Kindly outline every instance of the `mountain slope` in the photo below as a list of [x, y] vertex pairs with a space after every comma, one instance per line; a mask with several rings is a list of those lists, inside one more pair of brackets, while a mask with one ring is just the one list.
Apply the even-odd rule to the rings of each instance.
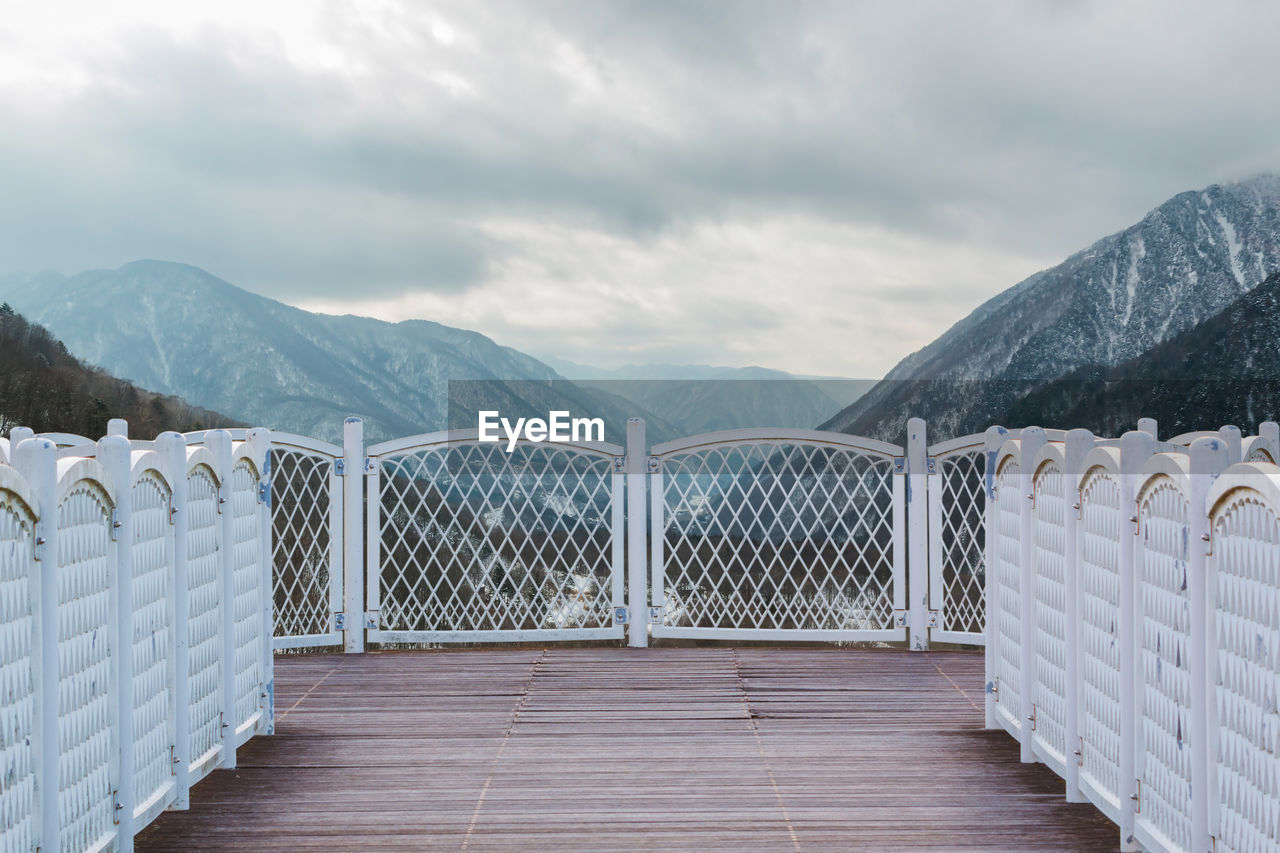
[[45, 329], [13, 311], [7, 303], [0, 306], [0, 432], [6, 433], [15, 426], [26, 426], [38, 432], [67, 432], [97, 439], [106, 433], [108, 420], [117, 417], [129, 420], [131, 438], [149, 439], [166, 430], [187, 431], [197, 429], [234, 426], [238, 423], [217, 413], [193, 407], [178, 398], [159, 396], [82, 363]]
[[1156, 417], [1163, 436], [1226, 424], [1248, 427], [1280, 416], [1280, 274], [1274, 274], [1214, 317], [1162, 343], [1137, 358], [1110, 369], [1082, 368], [1031, 393], [1012, 407], [1004, 422], [1014, 423], [1042, 422], [1054, 426], [1084, 426], [1100, 434], [1116, 434], [1134, 427], [1139, 417]]
[[885, 437], [898, 434], [906, 418], [916, 414], [931, 420], [934, 435], [959, 434], [984, 427], [1030, 390], [1086, 365], [1114, 366], [1135, 357], [1159, 343], [1210, 318], [1280, 267], [1280, 178], [1269, 176], [1175, 196], [1128, 229], [1103, 239], [1054, 268], [1036, 274], [988, 301], [928, 346], [903, 360], [875, 388], [827, 423], [828, 428]]
[[[64, 340], [79, 356], [143, 385], [174, 394], [256, 424], [336, 440], [344, 417], [355, 413], [366, 418], [366, 438], [371, 441], [443, 428], [450, 423], [448, 381], [470, 379], [464, 402], [480, 404], [486, 396], [502, 402], [504, 414], [543, 414], [553, 408], [607, 418], [615, 438], [629, 411], [567, 383], [543, 363], [476, 333], [416, 319], [394, 324], [363, 317], [316, 315], [245, 291], [192, 266], [140, 260], [115, 270], [89, 271], [69, 278], [48, 274], [0, 283], [0, 293]], [[454, 406], [452, 426], [475, 426], [461, 406]]]

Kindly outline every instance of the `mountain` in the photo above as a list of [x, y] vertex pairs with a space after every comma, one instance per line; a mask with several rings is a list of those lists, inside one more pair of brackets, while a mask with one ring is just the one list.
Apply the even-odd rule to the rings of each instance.
[[1179, 194], [1158, 207], [1133, 226], [1103, 239], [1053, 268], [1039, 272], [985, 303], [925, 348], [905, 358], [876, 387], [824, 425], [828, 428], [880, 437], [898, 437], [908, 416], [928, 418], [934, 438], [977, 431], [998, 420], [1021, 398], [1039, 386], [1086, 366], [1114, 367], [1213, 317], [1280, 267], [1280, 177], [1266, 176]]
[[1113, 368], [1082, 368], [1033, 392], [1010, 409], [1007, 422], [1081, 426], [1112, 436], [1133, 427], [1139, 417], [1155, 417], [1164, 436], [1232, 423], [1245, 428], [1280, 416], [1280, 272], [1232, 302], [1224, 311], [1160, 344], [1138, 357]]
[[[610, 440], [619, 440], [626, 417], [639, 413], [621, 401], [573, 386], [543, 363], [477, 333], [422, 320], [391, 323], [364, 317], [314, 314], [240, 289], [194, 266], [158, 261], [138, 261], [113, 270], [93, 270], [70, 277], [50, 273], [0, 280], [0, 295], [58, 335], [77, 356], [140, 384], [224, 412], [249, 423], [339, 441], [345, 416], [364, 416], [367, 442], [454, 426], [475, 426], [475, 409], [493, 407], [506, 414], [528, 416], [558, 409], [606, 420]], [[656, 417], [650, 431], [662, 437], [675, 431]], [[468, 380], [458, 386], [450, 407], [449, 381]]]
[[686, 433], [755, 426], [813, 428], [850, 404], [874, 385], [875, 381], [799, 375], [755, 366], [741, 368], [700, 365], [645, 364], [606, 369], [587, 366], [564, 360], [549, 358], [545, 361], [580, 386], [606, 392], [628, 401], [684, 429]]
[[109, 419], [120, 417], [129, 420], [131, 438], [149, 439], [166, 430], [188, 431], [200, 429], [241, 425], [217, 413], [194, 407], [179, 398], [159, 395], [137, 387], [81, 362], [44, 328], [29, 321], [6, 304], [0, 305], [0, 432], [6, 433], [15, 426], [26, 426], [37, 432], [66, 432], [96, 438], [106, 434]]

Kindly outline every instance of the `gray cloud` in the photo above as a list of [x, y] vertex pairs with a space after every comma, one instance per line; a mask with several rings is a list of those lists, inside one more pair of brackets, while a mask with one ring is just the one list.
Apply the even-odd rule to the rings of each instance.
[[[1280, 115], [1272, 109], [1271, 35], [1280, 28], [1280, 6], [1257, 3], [887, 4], [742, 2], [584, 2], [324, 5], [319, 14], [110, 21], [65, 38], [18, 19], [0, 23], [8, 66], [0, 64], [0, 195], [0, 269], [78, 269], [158, 256], [197, 264], [251, 289], [289, 300], [398, 316], [427, 305], [445, 322], [483, 321], [502, 341], [550, 352], [564, 329], [532, 326], [496, 305], [515, 274], [595, 300], [579, 320], [606, 329], [608, 308], [644, 283], [607, 256], [661, 251], [685, 261], [658, 265], [680, 284], [685, 312], [710, 310], [700, 269], [728, 263], [714, 228], [757, 229], [762, 256], [755, 270], [734, 265], [743, 332], [799, 320], [774, 304], [781, 274], [795, 300], [847, 294], [830, 313], [884, 311], [934, 298], [930, 322], [907, 331], [891, 353], [850, 341], [840, 368], [863, 374], [883, 367], [1013, 280], [1131, 222], [1175, 191], [1280, 168]], [[579, 360], [625, 361], [660, 351], [666, 359], [731, 351], [697, 336], [702, 324], [674, 309], [660, 329], [684, 322], [685, 341], [656, 342], [622, 323], [612, 337], [583, 336]], [[805, 328], [794, 328], [794, 346], [733, 351], [735, 357], [812, 370]], [[948, 269], [961, 244], [990, 275]], [[589, 244], [606, 256], [583, 260]]]

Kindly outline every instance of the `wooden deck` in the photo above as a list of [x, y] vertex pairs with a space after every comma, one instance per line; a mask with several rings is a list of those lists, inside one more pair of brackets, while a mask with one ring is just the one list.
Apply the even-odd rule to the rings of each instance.
[[1119, 832], [1091, 806], [1065, 803], [1062, 784], [1047, 767], [1019, 764], [1017, 744], [1006, 734], [982, 731], [982, 658], [973, 653], [883, 650], [728, 648], [555, 648], [280, 657], [276, 664], [278, 733], [243, 747], [238, 770], [218, 770], [194, 789], [190, 811], [166, 813], [137, 839], [139, 850], [414, 850], [485, 851], [720, 850], [1115, 850]]

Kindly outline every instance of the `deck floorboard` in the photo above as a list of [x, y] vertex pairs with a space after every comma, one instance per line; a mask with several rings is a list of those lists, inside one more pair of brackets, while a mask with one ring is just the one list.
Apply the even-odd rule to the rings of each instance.
[[138, 850], [699, 851], [734, 850], [989, 850], [1100, 851], [1117, 849], [1118, 831], [1094, 807], [1065, 802], [1062, 782], [1045, 766], [1019, 764], [1017, 744], [1004, 733], [982, 731], [982, 658], [978, 654], [877, 649], [661, 648], [642, 650], [604, 647], [393, 652], [278, 657], [276, 664], [277, 735], [253, 740], [240, 750], [237, 770], [217, 770], [193, 789], [191, 810], [166, 813], [138, 836]]

